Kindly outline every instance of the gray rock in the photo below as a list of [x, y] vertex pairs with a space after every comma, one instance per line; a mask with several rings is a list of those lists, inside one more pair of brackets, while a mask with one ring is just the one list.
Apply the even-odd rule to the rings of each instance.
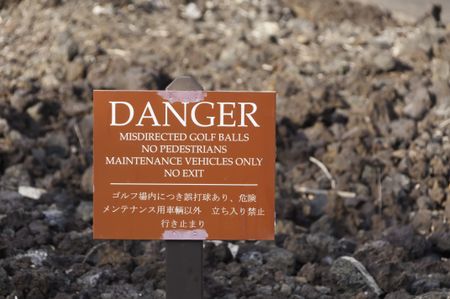
[[52, 206], [45, 210], [43, 212], [44, 215], [46, 220], [49, 224], [50, 225], [62, 226], [66, 219], [64, 216], [63, 211], [57, 208], [55, 204], [52, 205]]
[[319, 286], [319, 289], [315, 286], [308, 284], [304, 284], [302, 285], [298, 285], [295, 290], [295, 293], [299, 295], [303, 296], [308, 299], [313, 298], [331, 298], [322, 292], [325, 290], [320, 289], [321, 287]]
[[41, 196], [46, 193], [46, 190], [29, 186], [19, 186], [18, 191], [18, 193], [25, 197], [36, 200], [40, 199]]
[[114, 8], [112, 4], [110, 3], [103, 6], [99, 5], [95, 5], [92, 10], [92, 13], [95, 15], [113, 15], [114, 13]]
[[236, 64], [239, 63], [239, 57], [238, 53], [247, 53], [249, 50], [249, 46], [245, 43], [241, 41], [237, 41], [237, 42], [229, 47], [225, 47], [221, 52], [219, 58], [217, 62], [218, 67], [222, 69], [227, 69], [232, 67]]
[[146, 82], [148, 82], [149, 74], [144, 68], [136, 66], [131, 68], [123, 59], [115, 58], [109, 62], [107, 66], [103, 65], [99, 63], [89, 67], [89, 71], [87, 75], [87, 78], [94, 88], [110, 88], [114, 87], [118, 89], [141, 89], [145, 87]]
[[26, 252], [27, 253], [17, 255], [15, 258], [18, 259], [26, 258], [30, 258], [32, 264], [36, 266], [42, 266], [42, 263], [46, 260], [48, 255], [47, 251], [43, 250], [30, 250]]
[[429, 210], [425, 209], [421, 209], [414, 214], [412, 221], [412, 225], [416, 231], [417, 231], [422, 234], [425, 234], [429, 232], [431, 228], [432, 212]]
[[272, 295], [272, 287], [268, 285], [264, 286], [259, 285], [256, 287], [256, 291], [258, 294], [265, 295], [269, 296]]
[[26, 168], [23, 164], [16, 164], [11, 166], [6, 169], [2, 178], [1, 183], [2, 187], [6, 189], [15, 190], [20, 186], [29, 186], [31, 183], [31, 179], [29, 173]]
[[86, 222], [91, 220], [93, 216], [93, 207], [92, 202], [88, 201], [81, 201], [76, 210], [77, 215], [84, 221], [86, 221]]
[[157, 299], [165, 299], [166, 297], [166, 291], [161, 289], [156, 289], [153, 294], [154, 298]]
[[68, 155], [69, 151], [69, 143], [67, 135], [63, 132], [62, 131], [58, 131], [54, 133], [49, 133], [45, 138], [45, 147], [47, 155], [55, 154], [57, 156], [61, 157], [65, 157]]
[[32, 97], [23, 90], [18, 90], [12, 95], [11, 96], [9, 99], [10, 102], [12, 107], [21, 112], [27, 105], [31, 103], [32, 99]]
[[30, 107], [26, 110], [27, 114], [34, 120], [36, 121], [40, 121], [42, 117], [41, 113], [40, 112], [43, 106], [42, 102], [39, 102]]
[[68, 100], [62, 107], [62, 109], [67, 115], [72, 116], [78, 115], [86, 112], [90, 109], [91, 105], [85, 102], [81, 102], [72, 100]]
[[249, 40], [255, 44], [260, 44], [268, 41], [268, 40], [271, 36], [275, 36], [279, 33], [280, 29], [279, 24], [276, 22], [264, 21], [259, 21], [254, 23], [254, 27], [253, 29], [248, 36]]
[[67, 60], [70, 61], [71, 61], [78, 55], [79, 51], [79, 47], [77, 42], [74, 41], [76, 40], [71, 39], [70, 40], [67, 45]]
[[448, 254], [449, 252], [450, 254], [450, 233], [448, 232], [444, 232], [440, 233], [436, 233], [431, 236], [431, 240], [437, 251]]
[[329, 248], [333, 246], [336, 241], [332, 236], [326, 235], [328, 234], [317, 232], [319, 233], [311, 234], [307, 235], [306, 239], [307, 243], [314, 247], [317, 251], [322, 252], [328, 252]]
[[432, 87], [432, 91], [436, 98], [436, 104], [433, 110], [434, 114], [444, 117], [448, 118], [449, 115], [450, 117], [450, 86], [446, 83], [448, 82], [442, 82], [438, 81], [440, 82], [434, 82]]
[[44, 89], [56, 89], [60, 84], [60, 82], [56, 76], [52, 74], [46, 74], [41, 80], [41, 84]]
[[325, 73], [343, 73], [349, 69], [350, 67], [349, 61], [342, 59], [337, 58], [327, 63], [329, 64], [324, 65], [323, 68], [322, 68]]
[[417, 200], [417, 205], [420, 211], [421, 210], [427, 210], [431, 208], [432, 206], [432, 199], [427, 196], [420, 196]]
[[92, 135], [93, 127], [93, 119], [92, 114], [87, 114], [89, 115], [84, 116], [82, 120], [79, 123], [80, 132], [82, 136], [84, 142], [86, 146], [87, 145], [91, 144]]
[[393, 194], [398, 195], [400, 192], [409, 190], [411, 186], [411, 180], [408, 176], [401, 173], [395, 173], [388, 177], [391, 178], [390, 184], [388, 184], [388, 180], [386, 180], [386, 182], [383, 180], [383, 184], [386, 183], [386, 184], [387, 185], [382, 185], [387, 189], [392, 190]]
[[251, 251], [243, 253], [240, 257], [240, 261], [242, 264], [251, 265], [255, 265], [255, 266], [264, 264], [263, 263], [263, 256], [260, 252], [256, 251]]
[[318, 194], [318, 195], [313, 198], [315, 199], [310, 200], [309, 205], [311, 209], [310, 214], [311, 217], [318, 218], [322, 216], [325, 212], [325, 209], [329, 199], [327, 195], [323, 194]]
[[423, 236], [416, 233], [411, 226], [394, 226], [387, 229], [383, 232], [383, 239], [387, 240], [391, 244], [398, 247], [402, 247], [408, 254], [412, 258], [416, 258], [420, 257], [429, 249], [430, 245], [430, 241]]
[[3, 135], [9, 130], [9, 126], [7, 120], [2, 118], [0, 118], [0, 134], [4, 134]]
[[404, 290], [399, 290], [401, 291], [397, 291], [387, 294], [385, 298], [386, 299], [410, 299], [414, 297], [408, 293]]
[[428, 91], [425, 87], [421, 87], [414, 90], [409, 93], [405, 98], [405, 106], [403, 109], [403, 113], [409, 117], [418, 120], [422, 118], [431, 107], [431, 100]]
[[77, 283], [84, 286], [89, 287], [96, 287], [100, 280], [105, 274], [101, 269], [92, 269], [77, 279]]
[[342, 238], [335, 243], [330, 246], [330, 252], [336, 257], [345, 256], [343, 255], [353, 254], [357, 246], [357, 243], [353, 240], [345, 238]]
[[441, 59], [435, 58], [434, 58], [431, 65], [431, 69], [433, 76], [433, 81], [443, 81], [445, 82], [449, 80], [450, 76], [450, 66], [449, 62]]
[[353, 291], [357, 292], [363, 290], [369, 291], [379, 296], [383, 293], [383, 292], [378, 285], [372, 276], [368, 272], [364, 266], [357, 260], [352, 257], [347, 256], [343, 256], [334, 261], [330, 270], [331, 273], [337, 284], [339, 288], [342, 288], [347, 291]]
[[9, 287], [9, 283], [10, 277], [6, 271], [3, 267], [0, 267], [0, 285], [3, 289], [7, 289], [5, 288]]
[[436, 291], [430, 292], [416, 296], [412, 299], [450, 299], [450, 290], [446, 290], [448, 291]]
[[197, 20], [201, 18], [202, 17], [202, 13], [201, 11], [195, 2], [191, 2], [187, 4], [184, 9], [183, 16], [188, 19], [195, 20]]
[[406, 141], [410, 141], [415, 135], [417, 131], [415, 121], [403, 118], [402, 118], [392, 122], [390, 125], [390, 131], [392, 136], [395, 140]]
[[427, 275], [427, 277], [420, 278], [413, 282], [410, 287], [409, 291], [414, 294], [420, 294], [440, 289], [441, 285], [440, 277], [437, 277], [433, 275]]
[[88, 168], [87, 168], [83, 174], [81, 180], [81, 189], [85, 192], [91, 194], [93, 193], [93, 189], [92, 172], [92, 166]]
[[331, 291], [332, 290], [328, 287], [324, 286], [315, 286], [315, 290], [319, 292], [320, 294], [324, 294], [325, 295], [330, 293]]
[[[309, 262], [313, 262], [317, 257], [318, 252], [316, 248], [307, 242], [305, 236], [288, 236], [284, 242], [283, 247], [290, 251], [294, 253], [296, 258], [299, 263], [305, 264]], [[322, 229], [318, 229], [319, 232]], [[325, 216], [320, 219], [325, 217]], [[316, 221], [317, 222], [320, 220]]]
[[373, 63], [377, 70], [384, 72], [394, 69], [396, 62], [392, 55], [390, 51], [386, 50], [385, 50], [376, 55], [373, 59]]
[[440, 205], [443, 200], [444, 200], [446, 193], [442, 187], [440, 186], [438, 181], [434, 181], [433, 185], [428, 191], [428, 195], [433, 201], [439, 203]]
[[292, 287], [290, 285], [283, 283], [280, 288], [280, 293], [286, 296], [289, 296], [292, 292]]
[[79, 60], [81, 59], [77, 59], [67, 65], [67, 70], [66, 77], [68, 81], [73, 81], [79, 79], [83, 77], [85, 72], [85, 67], [83, 61]]
[[281, 271], [288, 273], [292, 273], [294, 269], [295, 265], [295, 257], [293, 253], [285, 249], [276, 247], [278, 248], [274, 248], [267, 252], [263, 254], [264, 259], [268, 265], [269, 264], [272, 267]]
[[106, 291], [103, 292], [100, 296], [101, 299], [109, 299], [122, 298], [126, 298], [135, 299], [142, 298], [141, 294], [139, 294], [138, 290], [133, 285], [124, 283], [126, 284], [114, 284], [110, 286], [107, 287]]

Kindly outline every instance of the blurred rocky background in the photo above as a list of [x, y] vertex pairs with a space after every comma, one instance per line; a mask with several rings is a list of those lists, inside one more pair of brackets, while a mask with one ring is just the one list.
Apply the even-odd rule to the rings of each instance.
[[[0, 298], [14, 299], [165, 298], [164, 243], [159, 241], [92, 241], [92, 89], [163, 89], [177, 75], [192, 74], [209, 90], [277, 90], [277, 232], [275, 242], [205, 242], [205, 297], [226, 299], [245, 298], [290, 298], [294, 299], [343, 298], [449, 298], [450, 290], [450, 160], [450, 31], [447, 1], [441, 6], [424, 1], [388, 1], [397, 6], [393, 10], [342, 0], [210, 0], [206, 1], [132, 0], [71, 1], [67, 0], [0, 0]], [[414, 15], [404, 10], [412, 4], [416, 7]], [[399, 11], [410, 18], [397, 17]]]

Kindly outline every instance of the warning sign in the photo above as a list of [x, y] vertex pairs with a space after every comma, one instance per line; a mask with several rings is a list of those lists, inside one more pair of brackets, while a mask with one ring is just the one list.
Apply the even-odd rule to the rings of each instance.
[[204, 239], [230, 240], [274, 239], [275, 121], [275, 92], [133, 91], [118, 91], [96, 90], [94, 94], [94, 239]]

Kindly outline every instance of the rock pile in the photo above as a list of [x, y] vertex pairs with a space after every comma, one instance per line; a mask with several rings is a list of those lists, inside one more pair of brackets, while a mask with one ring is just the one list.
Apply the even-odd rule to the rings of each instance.
[[450, 291], [450, 232], [448, 224], [450, 208], [450, 30], [431, 12], [415, 24], [401, 23], [378, 9], [341, 0], [315, 0], [208, 1], [106, 0], [96, 1], [12, 0], [0, 2], [0, 298], [165, 298], [163, 243], [130, 241], [93, 242], [91, 229], [92, 121], [91, 91], [95, 88], [135, 89], [163, 89], [175, 76], [191, 73], [208, 89], [277, 90], [277, 190], [276, 194], [277, 232], [275, 242], [207, 243], [205, 247], [205, 294], [207, 298], [306, 298], [447, 298]]

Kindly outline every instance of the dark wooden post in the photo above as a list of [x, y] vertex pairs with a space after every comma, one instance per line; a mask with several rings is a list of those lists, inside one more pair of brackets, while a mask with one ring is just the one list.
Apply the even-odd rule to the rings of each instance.
[[[166, 299], [199, 299], [203, 298], [203, 241], [193, 240], [171, 240], [166, 242]], [[193, 78], [189, 76], [182, 76], [175, 79], [172, 83], [167, 86], [166, 90], [181, 91], [186, 91], [203, 90], [203, 87]]]

